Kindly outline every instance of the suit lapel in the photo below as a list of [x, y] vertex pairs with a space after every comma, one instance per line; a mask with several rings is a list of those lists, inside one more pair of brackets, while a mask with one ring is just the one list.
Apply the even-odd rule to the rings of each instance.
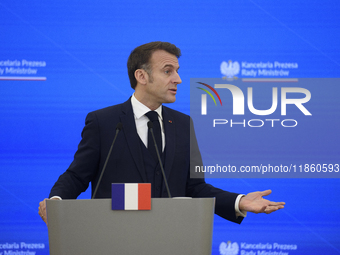
[[122, 104], [122, 113], [120, 117], [120, 119], [123, 125], [123, 132], [129, 148], [131, 154], [137, 168], [141, 175], [144, 182], [147, 182], [146, 172], [144, 167], [144, 163], [140, 146], [140, 139], [137, 132], [134, 117], [134, 115], [131, 104], [131, 99], [129, 99], [129, 100]]
[[165, 160], [164, 164], [165, 168], [164, 169], [166, 177], [169, 178], [175, 154], [176, 142], [175, 135], [176, 137], [176, 123], [175, 123], [173, 118], [169, 113], [165, 107], [164, 106], [162, 110], [163, 114], [163, 121], [165, 136], [166, 143], [165, 150]]

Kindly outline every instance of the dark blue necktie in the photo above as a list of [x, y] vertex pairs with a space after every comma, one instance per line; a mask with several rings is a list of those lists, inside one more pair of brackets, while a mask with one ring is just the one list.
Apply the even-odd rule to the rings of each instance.
[[[158, 113], [154, 111], [150, 111], [145, 114], [152, 122], [153, 124], [153, 131], [158, 149], [159, 154], [161, 155], [162, 151], [162, 142], [161, 129], [158, 117]], [[152, 156], [157, 160], [156, 148], [155, 148], [153, 139], [149, 129], [148, 134], [148, 149]]]

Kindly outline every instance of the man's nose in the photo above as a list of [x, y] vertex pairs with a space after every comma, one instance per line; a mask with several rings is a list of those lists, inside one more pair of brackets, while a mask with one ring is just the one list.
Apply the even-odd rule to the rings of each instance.
[[173, 80], [174, 83], [178, 84], [182, 83], [182, 81], [178, 73], [176, 72], [174, 77]]

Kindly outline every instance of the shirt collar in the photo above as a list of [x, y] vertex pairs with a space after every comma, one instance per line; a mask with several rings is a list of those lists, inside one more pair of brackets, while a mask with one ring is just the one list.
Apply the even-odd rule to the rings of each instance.
[[[139, 101], [136, 98], [133, 93], [131, 100], [132, 107], [135, 117], [135, 119], [138, 119], [145, 115], [148, 112], [152, 110], [150, 109]], [[154, 111], [156, 111], [161, 119], [162, 121], [162, 105], [161, 105]]]

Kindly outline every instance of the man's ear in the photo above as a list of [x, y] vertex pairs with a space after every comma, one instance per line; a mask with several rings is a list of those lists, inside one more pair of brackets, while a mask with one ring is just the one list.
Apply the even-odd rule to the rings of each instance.
[[148, 75], [146, 71], [143, 69], [137, 69], [134, 74], [137, 81], [137, 83], [139, 83], [143, 85], [147, 84], [148, 79]]

